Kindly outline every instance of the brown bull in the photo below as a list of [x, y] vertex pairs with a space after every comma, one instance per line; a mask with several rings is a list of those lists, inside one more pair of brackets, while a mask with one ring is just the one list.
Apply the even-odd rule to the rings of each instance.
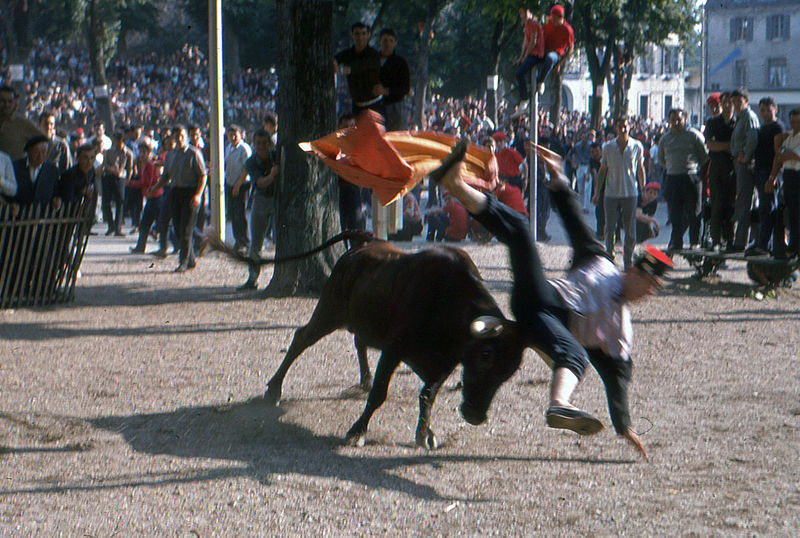
[[304, 350], [335, 330], [344, 328], [353, 333], [361, 371], [361, 384], [365, 389], [370, 386], [371, 376], [367, 360], [367, 346], [380, 349], [381, 353], [364, 412], [347, 433], [348, 442], [363, 446], [370, 417], [385, 401], [391, 376], [402, 361], [425, 382], [419, 396], [420, 412], [415, 437], [416, 444], [431, 449], [437, 448], [436, 438], [430, 427], [430, 411], [440, 387], [458, 364], [462, 365], [463, 400], [460, 409], [463, 418], [473, 426], [484, 422], [496, 390], [519, 368], [525, 344], [515, 322], [506, 320], [483, 283], [478, 270], [466, 252], [458, 248], [441, 247], [410, 254], [384, 241], [375, 240], [344, 254], [336, 264], [308, 324], [298, 329], [282, 363], [269, 382], [265, 399], [274, 405], [280, 400], [282, 383], [293, 362]]

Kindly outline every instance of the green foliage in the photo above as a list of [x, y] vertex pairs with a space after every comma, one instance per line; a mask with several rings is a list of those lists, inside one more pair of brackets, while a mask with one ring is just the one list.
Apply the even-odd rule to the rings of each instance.
[[[227, 24], [226, 29], [234, 29], [240, 45], [240, 58], [243, 65], [250, 67], [266, 67], [277, 64], [278, 56], [275, 0], [223, 0], [222, 5], [223, 18]], [[208, 31], [208, 0], [182, 0], [182, 6], [186, 13], [196, 22], [198, 27], [207, 35]], [[223, 44], [226, 38], [223, 34]]]

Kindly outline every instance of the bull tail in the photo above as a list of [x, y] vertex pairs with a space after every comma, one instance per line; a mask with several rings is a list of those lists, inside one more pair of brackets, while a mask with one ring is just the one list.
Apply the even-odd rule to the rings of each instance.
[[207, 237], [210, 245], [213, 249], [221, 252], [238, 261], [259, 266], [276, 263], [280, 263], [298, 260], [313, 255], [326, 249], [339, 242], [348, 240], [352, 243], [352, 248], [356, 248], [375, 239], [373, 233], [359, 230], [347, 230], [334, 236], [322, 244], [306, 252], [287, 256], [268, 258], [260, 258], [254, 259], [240, 253], [225, 243], [214, 230], [207, 233]]

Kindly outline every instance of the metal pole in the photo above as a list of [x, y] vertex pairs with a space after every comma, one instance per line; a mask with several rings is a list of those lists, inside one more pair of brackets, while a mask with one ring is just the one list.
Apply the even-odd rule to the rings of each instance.
[[[534, 150], [531, 165], [528, 170], [528, 182], [530, 206], [529, 214], [531, 231], [535, 239], [537, 236], [537, 216], [538, 194], [538, 155]], [[529, 110], [530, 137], [534, 144], [538, 144], [538, 103], [539, 97], [538, 90], [535, 84], [536, 79], [535, 75], [537, 70], [533, 69], [531, 72], [531, 100]]]
[[223, 108], [222, 93], [223, 89], [222, 76], [223, 72], [222, 61], [222, 17], [221, 0], [214, 0], [209, 2], [209, 72], [210, 104], [210, 162], [208, 180], [211, 196], [211, 224], [221, 240], [225, 242], [226, 226], [224, 211], [224, 200], [223, 177], [222, 173], [224, 160], [223, 153]]

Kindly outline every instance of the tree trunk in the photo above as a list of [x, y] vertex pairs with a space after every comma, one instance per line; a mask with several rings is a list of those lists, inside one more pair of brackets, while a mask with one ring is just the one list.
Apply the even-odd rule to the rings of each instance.
[[[104, 28], [104, 22], [100, 20], [96, 0], [90, 0], [88, 6], [89, 14], [88, 18], [87, 35], [94, 87], [95, 92], [98, 86], [108, 86], [106, 71], [106, 62], [103, 38]], [[108, 133], [113, 133], [115, 125], [109, 97], [99, 97], [95, 95], [98, 117], [104, 123]]]
[[427, 97], [427, 90], [429, 79], [429, 60], [431, 47], [434, 37], [433, 27], [440, 13], [449, 2], [448, 0], [429, 0], [425, 20], [419, 23], [423, 26], [419, 29], [419, 36], [418, 49], [415, 73], [416, 77], [414, 99], [414, 123], [420, 129], [425, 129], [425, 108]]
[[425, 123], [425, 108], [429, 75], [428, 70], [428, 65], [431, 43], [433, 38], [432, 21], [425, 21], [425, 27], [421, 30], [418, 49], [415, 78], [414, 105], [414, 123], [418, 129], [423, 130], [428, 127]]
[[[277, 34], [280, 50], [284, 51], [279, 60], [278, 114], [281, 122], [278, 144], [281, 152], [281, 173], [276, 190], [276, 255], [280, 257], [310, 250], [337, 233], [339, 228], [338, 195], [333, 174], [316, 158], [306, 154], [297, 146], [298, 142], [316, 139], [332, 131], [335, 125], [335, 102], [333, 60], [333, 2], [310, 0], [277, 0], [276, 5]], [[343, 248], [339, 246], [295, 262], [277, 264], [266, 293], [271, 296], [308, 295], [319, 293]]]

